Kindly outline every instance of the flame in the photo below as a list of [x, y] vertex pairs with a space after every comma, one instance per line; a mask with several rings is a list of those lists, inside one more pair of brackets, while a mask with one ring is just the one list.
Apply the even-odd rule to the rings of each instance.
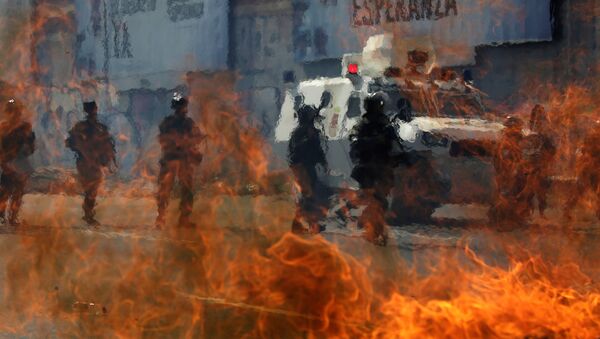
[[[392, 244], [387, 248], [378, 248], [353, 237], [332, 235], [301, 237], [289, 233], [295, 204], [284, 189], [272, 195], [275, 180], [282, 180], [288, 187], [294, 185], [286, 174], [280, 179], [268, 168], [273, 154], [247, 113], [241, 107], [234, 87], [235, 75], [226, 72], [213, 74], [192, 73], [185, 79], [190, 89], [190, 112], [205, 133], [204, 160], [198, 171], [198, 192], [193, 215], [196, 229], [180, 229], [172, 222], [164, 231], [149, 228], [155, 216], [154, 188], [158, 150], [149, 150], [138, 159], [135, 181], [107, 188], [107, 194], [98, 205], [99, 219], [110, 225], [94, 230], [79, 227], [80, 197], [55, 194], [31, 194], [27, 198], [22, 217], [31, 225], [17, 230], [1, 229], [0, 243], [0, 334], [9, 336], [106, 337], [282, 337], [297, 338], [552, 337], [597, 338], [600, 334], [600, 276], [594, 229], [561, 227], [520, 230], [510, 233], [470, 230], [450, 248], [413, 249], [407, 259], [407, 251]], [[5, 48], [1, 58], [2, 95], [23, 93], [32, 114], [49, 109], [50, 121], [57, 133], [56, 140], [64, 140], [64, 119], [46, 98], [49, 91], [59, 92], [79, 102], [85, 91], [111, 91], [95, 80], [82, 81], [74, 76], [63, 85], [42, 86], [38, 81], [51, 72], [32, 57], [28, 36], [36, 46], [49, 39], [45, 27], [58, 21], [63, 29], [72, 31], [72, 8], [41, 3], [30, 25], [19, 17], [2, 24], [15, 30], [12, 48]], [[573, 85], [564, 89], [550, 89], [539, 86], [527, 87], [528, 99], [523, 107], [501, 110], [525, 116], [534, 102], [546, 106], [550, 125], [557, 139], [557, 173], [589, 173], [588, 159], [576, 160], [583, 135], [590, 134], [588, 121], [598, 119], [598, 97], [585, 86]], [[439, 104], [431, 95], [418, 93], [435, 110]], [[54, 192], [74, 191], [73, 182], [61, 184]], [[358, 200], [355, 192], [342, 192], [341, 199]], [[429, 182], [416, 182], [420, 189], [429, 190]], [[47, 141], [51, 156], [61, 153]], [[175, 220], [175, 207], [173, 203], [167, 220]], [[418, 177], [422, 169], [414, 169], [410, 175]], [[129, 140], [133, 136], [119, 135], [119, 140]], [[497, 244], [498, 248], [487, 248], [487, 244]], [[341, 213], [350, 214], [347, 205]]]

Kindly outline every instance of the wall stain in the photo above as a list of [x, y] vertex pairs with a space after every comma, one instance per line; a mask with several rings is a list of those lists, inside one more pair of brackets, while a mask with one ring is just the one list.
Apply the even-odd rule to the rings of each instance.
[[168, 0], [167, 5], [168, 5], [167, 12], [171, 21], [176, 22], [189, 19], [193, 19], [202, 17], [204, 13], [204, 2], [193, 2], [189, 0]]

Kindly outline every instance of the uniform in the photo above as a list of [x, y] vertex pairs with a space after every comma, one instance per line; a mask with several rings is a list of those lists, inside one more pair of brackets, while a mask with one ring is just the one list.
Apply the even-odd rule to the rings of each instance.
[[83, 211], [84, 209], [84, 220], [91, 225], [97, 225], [98, 223], [95, 219], [95, 207], [98, 190], [103, 181], [103, 170], [114, 164], [116, 167], [116, 153], [114, 141], [109, 132], [107, 127], [96, 119], [95, 113], [90, 116], [89, 114], [87, 119], [79, 122], [70, 130], [66, 143], [66, 147], [76, 153], [76, 165], [78, 174], [78, 178], [84, 193]]
[[315, 127], [315, 120], [318, 116], [319, 112], [318, 108], [311, 106], [303, 105], [297, 111], [299, 122], [298, 127], [292, 132], [288, 146], [288, 159], [290, 167], [295, 177], [300, 190], [301, 196], [297, 207], [295, 216], [292, 227], [292, 231], [296, 233], [305, 233], [305, 228], [301, 222], [306, 221], [310, 232], [317, 234], [320, 230], [318, 222], [321, 217], [324, 210], [323, 202], [328, 196], [326, 187], [319, 180], [317, 173], [317, 166], [327, 167], [325, 152], [323, 148], [323, 135], [322, 131]]
[[570, 196], [565, 206], [565, 216], [570, 219], [571, 217], [571, 211], [579, 201], [587, 192], [591, 192], [595, 195], [596, 201], [595, 212], [598, 219], [600, 219], [600, 173], [598, 169], [600, 168], [600, 124], [596, 123], [593, 130], [584, 139], [576, 166], [577, 181], [575, 190]]
[[[159, 126], [159, 140], [162, 151], [162, 157], [159, 162], [160, 166], [157, 200], [158, 209], [157, 226], [161, 227], [164, 223], [166, 207], [168, 206], [169, 197], [176, 178], [178, 178], [181, 186], [181, 196], [179, 225], [184, 226], [191, 225], [189, 219], [193, 205], [193, 182], [194, 166], [202, 161], [202, 155], [196, 150], [202, 137], [198, 127], [192, 119], [181, 113], [176, 113], [166, 117]], [[174, 99], [172, 106], [177, 110], [184, 107], [187, 114], [187, 101], [184, 97], [178, 100]]]
[[365, 100], [366, 113], [361, 121], [354, 128], [350, 134], [351, 149], [350, 156], [354, 166], [351, 175], [359, 184], [363, 198], [367, 206], [359, 220], [359, 225], [365, 228], [367, 239], [377, 244], [384, 245], [387, 241], [385, 230], [385, 213], [388, 208], [387, 198], [394, 184], [394, 170], [402, 161], [403, 149], [395, 130], [387, 117], [383, 112], [384, 100], [382, 96], [375, 95]]
[[530, 121], [530, 130], [534, 133], [525, 137], [525, 156], [527, 160], [526, 171], [527, 181], [525, 191], [527, 202], [532, 213], [534, 210], [533, 200], [537, 198], [539, 213], [542, 217], [547, 206], [547, 196], [551, 186], [551, 172], [557, 150], [556, 141], [556, 137], [549, 127], [544, 108], [537, 104], [532, 111]]
[[[4, 220], [7, 208], [8, 206], [8, 220], [11, 225], [18, 225], [18, 213], [20, 209], [27, 181], [33, 170], [28, 161], [28, 157], [34, 153], [35, 149], [35, 134], [32, 129], [32, 125], [28, 122], [11, 119], [0, 124], [1, 137], [0, 166], [2, 170], [2, 174], [0, 177], [0, 218]], [[14, 100], [8, 104], [15, 105]]]
[[493, 156], [493, 164], [496, 174], [495, 178], [496, 184], [496, 200], [494, 205], [490, 210], [490, 220], [495, 223], [503, 223], [508, 224], [502, 226], [516, 226], [523, 221], [529, 210], [527, 203], [527, 197], [524, 191], [526, 184], [526, 169], [527, 163], [523, 153], [524, 139], [522, 132], [522, 123], [520, 119], [512, 117], [507, 119], [503, 132]]

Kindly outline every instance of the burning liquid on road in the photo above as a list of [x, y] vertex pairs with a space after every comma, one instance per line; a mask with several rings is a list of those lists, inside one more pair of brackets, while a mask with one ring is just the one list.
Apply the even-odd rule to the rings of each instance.
[[[185, 230], [172, 224], [159, 231], [148, 226], [156, 215], [154, 200], [140, 189], [139, 181], [156, 183], [157, 152], [149, 151], [135, 164], [141, 180], [112, 187], [124, 197], [106, 196], [99, 207], [99, 219], [106, 225], [94, 230], [76, 226], [80, 201], [60, 195], [27, 196], [23, 212], [29, 225], [16, 230], [3, 227], [0, 242], [0, 336], [89, 337], [326, 338], [522, 337], [533, 338], [572, 337], [597, 339], [600, 335], [600, 257], [597, 246], [600, 236], [597, 219], [567, 222], [558, 219], [505, 229], [501, 220], [494, 228], [484, 225], [463, 229], [458, 236], [441, 244], [419, 232], [421, 246], [399, 247], [399, 241], [392, 239], [387, 247], [377, 247], [357, 237], [327, 233], [314, 236], [299, 236], [289, 233], [295, 205], [289, 194], [271, 194], [268, 145], [238, 106], [231, 75], [188, 78], [191, 90], [191, 114], [208, 134], [200, 176], [206, 184], [198, 195], [192, 217], [197, 227]], [[581, 137], [590, 127], [580, 121], [598, 119], [598, 99], [583, 87], [573, 86], [561, 91], [548, 90], [544, 95], [530, 94], [538, 101], [545, 101], [558, 142], [556, 156], [564, 166], [562, 173], [579, 172], [571, 166]], [[69, 30], [72, 22], [53, 7], [41, 7], [31, 32], [20, 32], [41, 44], [45, 37], [36, 31], [49, 19]], [[26, 102], [44, 102], [43, 90], [17, 77], [10, 79], [14, 87], [10, 92], [27, 93]], [[28, 62], [17, 64], [18, 74], [45, 74], [42, 65]], [[593, 197], [583, 197], [576, 214], [591, 214]], [[568, 199], [570, 190], [558, 188], [551, 206], [557, 206]], [[85, 90], [78, 82], [73, 82], [70, 89]]]
[[[393, 239], [387, 247], [376, 247], [356, 237], [326, 233], [322, 236], [299, 236], [289, 233], [295, 203], [286, 195], [266, 195], [269, 177], [264, 142], [253, 131], [241, 133], [237, 124], [223, 124], [238, 119], [236, 108], [220, 106], [219, 101], [204, 93], [203, 109], [222, 113], [202, 116], [204, 126], [228, 126], [211, 141], [223, 151], [206, 157], [241, 164], [244, 175], [215, 180], [198, 195], [193, 216], [196, 229], [181, 229], [172, 224], [161, 232], [145, 226], [120, 229], [117, 224], [92, 230], [71, 227], [78, 202], [56, 196], [37, 196], [29, 208], [37, 213], [24, 214], [36, 224], [2, 236], [3, 291], [0, 332], [9, 335], [152, 337], [313, 337], [370, 338], [441, 337], [567, 337], [596, 338], [600, 333], [600, 293], [597, 248], [600, 232], [595, 223], [563, 224], [552, 222], [500, 232], [485, 226], [468, 228], [444, 246], [434, 242], [414, 248], [399, 248]], [[115, 213], [132, 224], [149, 224], [155, 215], [152, 197], [129, 200], [106, 197], [99, 207], [99, 219], [109, 225]], [[251, 195], [239, 195], [246, 182], [256, 183]], [[217, 162], [208, 161], [204, 170], [218, 170]]]

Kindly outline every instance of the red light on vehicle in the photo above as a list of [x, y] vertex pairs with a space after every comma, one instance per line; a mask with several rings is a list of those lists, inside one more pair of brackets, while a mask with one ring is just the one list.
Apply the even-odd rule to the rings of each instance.
[[348, 73], [353, 74], [357, 74], [358, 72], [358, 64], [352, 63], [350, 64], [348, 64], [348, 69], [347, 67]]

